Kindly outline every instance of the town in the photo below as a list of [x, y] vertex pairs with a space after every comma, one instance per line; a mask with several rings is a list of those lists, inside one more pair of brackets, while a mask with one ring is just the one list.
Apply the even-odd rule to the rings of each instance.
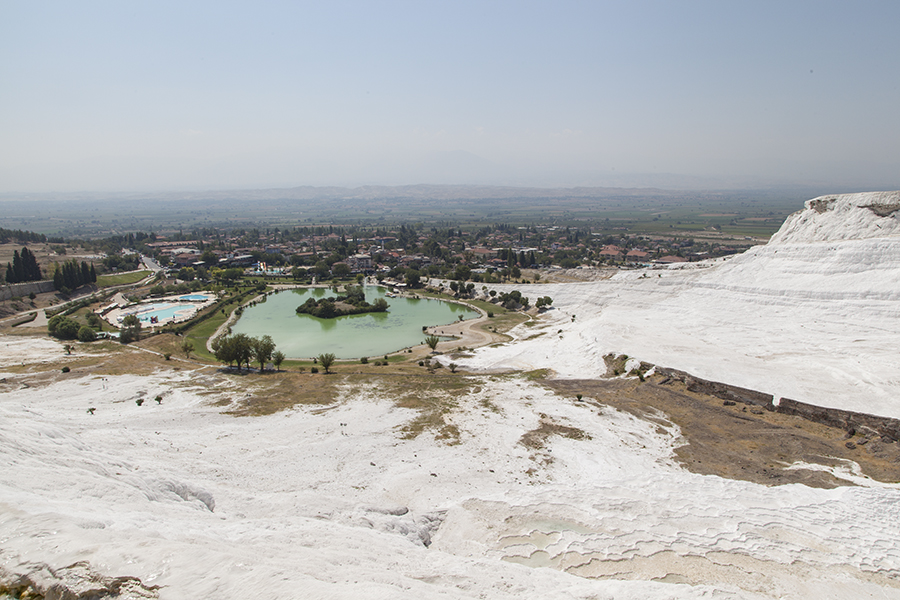
[[[593, 229], [537, 225], [531, 226], [492, 225], [469, 231], [454, 227], [426, 229], [404, 224], [396, 228], [335, 227], [331, 226], [238, 230], [196, 229], [187, 235], [181, 232], [165, 237], [141, 233], [109, 238], [101, 243], [107, 251], [135, 250], [151, 256], [181, 280], [220, 279], [224, 270], [240, 268], [261, 276], [307, 281], [361, 274], [397, 280], [415, 288], [424, 276], [487, 283], [528, 280], [522, 270], [595, 267], [624, 268], [697, 261], [741, 252], [753, 244], [753, 240], [724, 240], [620, 234], [597, 234]], [[532, 271], [531, 279], [541, 277]]]

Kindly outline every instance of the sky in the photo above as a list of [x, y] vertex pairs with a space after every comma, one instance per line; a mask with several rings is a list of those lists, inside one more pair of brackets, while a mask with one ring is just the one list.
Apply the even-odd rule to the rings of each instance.
[[440, 183], [558, 186], [761, 187], [783, 185], [833, 185], [837, 191], [900, 188], [900, 47], [898, 2], [763, 1], [577, 2], [341, 2], [61, 2], [0, 0], [0, 193], [137, 190]]

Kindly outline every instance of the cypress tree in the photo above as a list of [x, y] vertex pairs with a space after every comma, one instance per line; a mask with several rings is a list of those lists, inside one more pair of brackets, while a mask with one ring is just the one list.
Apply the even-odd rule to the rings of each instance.
[[12, 266], [15, 279], [14, 278], [14, 283], [23, 282], [24, 280], [24, 270], [22, 262], [20, 255], [18, 251], [14, 251]]
[[58, 263], [56, 263], [53, 277], [54, 285], [55, 289], [58, 291], [65, 287], [65, 283], [63, 273]]
[[42, 279], [41, 271], [34, 253], [28, 250], [27, 247], [23, 247], [21, 255], [23, 266], [23, 270], [24, 276], [23, 281], [37, 281]]
[[13, 269], [9, 261], [6, 266], [5, 279], [7, 283], [15, 283], [14, 278], [15, 277]]
[[90, 268], [90, 279], [91, 283], [96, 283], [97, 279], [97, 277], [95, 269], [93, 263], [91, 263]]
[[91, 282], [90, 270], [86, 262], [82, 261], [81, 266], [81, 285], [87, 284]]
[[73, 290], [79, 287], [78, 282], [78, 275], [77, 264], [74, 259], [66, 261], [63, 265], [63, 275], [65, 286], [71, 290]]

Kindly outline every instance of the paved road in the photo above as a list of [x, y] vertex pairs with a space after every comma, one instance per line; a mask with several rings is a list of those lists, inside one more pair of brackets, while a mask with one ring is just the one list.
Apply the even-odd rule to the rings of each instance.
[[152, 258], [142, 255], [141, 255], [141, 259], [145, 267], [155, 273], [164, 269]]

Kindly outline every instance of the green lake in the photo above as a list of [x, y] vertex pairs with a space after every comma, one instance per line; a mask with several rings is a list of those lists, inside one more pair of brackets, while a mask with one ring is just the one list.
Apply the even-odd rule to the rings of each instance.
[[425, 343], [422, 326], [439, 326], [478, 316], [477, 312], [461, 305], [431, 299], [395, 298], [386, 297], [386, 288], [368, 285], [365, 292], [368, 303], [383, 297], [389, 304], [388, 312], [341, 316], [333, 319], [322, 319], [304, 314], [298, 315], [294, 310], [311, 296], [317, 298], [338, 296], [329, 288], [301, 288], [270, 294], [265, 301], [244, 310], [243, 315], [232, 328], [232, 333], [242, 333], [256, 337], [270, 335], [281, 352], [292, 358], [306, 358], [329, 352], [341, 358], [375, 357]]

